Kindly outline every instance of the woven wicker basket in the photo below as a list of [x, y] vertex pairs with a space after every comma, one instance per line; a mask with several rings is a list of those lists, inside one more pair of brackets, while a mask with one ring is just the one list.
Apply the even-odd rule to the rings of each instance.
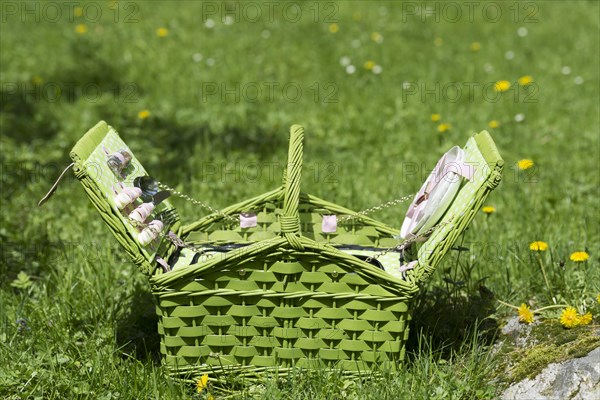
[[[500, 182], [503, 163], [489, 134], [483, 132], [470, 139], [465, 148], [467, 161], [476, 165], [476, 176], [463, 184], [455, 200], [430, 238], [415, 252], [416, 266], [401, 276], [392, 274], [365, 260], [364, 254], [373, 254], [398, 244], [398, 230], [345, 208], [300, 192], [304, 129], [296, 125], [291, 128], [288, 164], [282, 186], [258, 197], [236, 204], [185, 226], [176, 221], [168, 228], [197, 249], [179, 248], [167, 239], [144, 247], [137, 240], [137, 228], [133, 227], [114, 204], [110, 187], [114, 175], [105, 165], [103, 152], [127, 148], [116, 132], [102, 121], [82, 137], [73, 150], [74, 170], [92, 201], [117, 238], [143, 272], [150, 276], [150, 286], [156, 300], [163, 361], [173, 376], [184, 379], [219, 370], [235, 371], [239, 375], [251, 376], [267, 371], [283, 372], [292, 367], [338, 368], [350, 374], [377, 369], [395, 369], [404, 358], [409, 328], [411, 300], [418, 291], [418, 285], [427, 280], [437, 264], [470, 222], [488, 194]], [[323, 215], [334, 215], [348, 222], [338, 224], [336, 232], [324, 233], [322, 227]], [[256, 214], [256, 227], [243, 228], [234, 221], [247, 211]], [[125, 180], [126, 185], [146, 173], [134, 155], [132, 171]], [[168, 261], [173, 270], [168, 273], [157, 267], [157, 255]], [[159, 210], [173, 208], [169, 202], [162, 202]]]

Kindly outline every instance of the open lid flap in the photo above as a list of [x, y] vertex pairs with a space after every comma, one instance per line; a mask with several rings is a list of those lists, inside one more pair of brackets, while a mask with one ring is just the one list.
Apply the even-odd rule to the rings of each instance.
[[[125, 194], [134, 192], [134, 179], [148, 174], [130, 149], [122, 140], [114, 129], [101, 121], [81, 138], [73, 148], [70, 155], [74, 162], [73, 171], [82, 184], [90, 200], [115, 237], [144, 274], [152, 274], [154, 259], [161, 244], [160, 236], [154, 234], [158, 227], [162, 230], [170, 228], [154, 220], [161, 213], [174, 207], [166, 200], [155, 206], [146, 203], [132, 195], [128, 196], [134, 201], [128, 202]], [[113, 157], [113, 161], [125, 163], [123, 170], [116, 172], [111, 164], [111, 157], [116, 154], [121, 155]], [[147, 228], [141, 229], [130, 220], [132, 215], [146, 222]], [[170, 229], [175, 229], [180, 224], [176, 222]]]
[[399, 235], [404, 239], [413, 239], [424, 234], [439, 221], [452, 202], [462, 183], [462, 178], [472, 179], [473, 167], [464, 163], [464, 152], [459, 146], [454, 146], [442, 156], [415, 197], [408, 210]]

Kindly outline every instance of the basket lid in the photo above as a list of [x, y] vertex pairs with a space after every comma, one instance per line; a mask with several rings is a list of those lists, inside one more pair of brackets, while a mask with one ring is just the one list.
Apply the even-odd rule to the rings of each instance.
[[[153, 223], [153, 219], [160, 213], [174, 208], [167, 199], [155, 206], [150, 203], [144, 203], [134, 195], [118, 195], [125, 192], [132, 193], [135, 178], [149, 175], [131, 150], [120, 137], [118, 133], [104, 121], [100, 121], [81, 138], [71, 150], [70, 155], [74, 163], [73, 171], [82, 184], [88, 197], [118, 241], [142, 272], [150, 276], [154, 271], [154, 259], [168, 244], [161, 244], [160, 235], [152, 240], [161, 224]], [[132, 215], [149, 224], [143, 229], [131, 220]], [[171, 227], [163, 225], [162, 229], [174, 229], [180, 225], [177, 220]], [[132, 199], [131, 205], [125, 204]]]

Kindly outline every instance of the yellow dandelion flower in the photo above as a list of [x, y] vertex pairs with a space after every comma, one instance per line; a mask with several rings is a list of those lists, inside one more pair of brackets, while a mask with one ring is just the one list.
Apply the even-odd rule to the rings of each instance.
[[76, 33], [80, 34], [84, 34], [88, 31], [88, 27], [84, 24], [77, 24], [75, 28]]
[[481, 48], [481, 44], [478, 42], [472, 42], [470, 46], [470, 50], [474, 52], [478, 52]]
[[519, 161], [518, 161], [517, 165], [520, 170], [526, 170], [531, 168], [535, 165], [533, 161], [530, 159], [523, 159]]
[[434, 40], [434, 45], [438, 47], [443, 45], [443, 39], [439, 37], [436, 37]]
[[339, 30], [339, 25], [337, 23], [333, 23], [329, 25], [329, 29], [328, 27], [330, 33], [337, 33]]
[[509, 81], [505, 80], [499, 80], [501, 81], [497, 81], [494, 86], [494, 90], [498, 92], [504, 92], [511, 88], [511, 84]]
[[520, 77], [518, 80], [519, 85], [524, 86], [531, 84], [533, 81], [533, 77], [529, 75], [527, 75]]
[[369, 60], [364, 63], [364, 68], [368, 70], [372, 70], [375, 67], [376, 63], [374, 61], [370, 60]]
[[530, 242], [529, 249], [532, 251], [545, 251], [548, 249], [548, 245], [546, 242], [540, 241], [535, 241], [531, 243]]
[[197, 393], [200, 393], [207, 387], [208, 383], [208, 374], [204, 374], [197, 380], [196, 385]]
[[443, 133], [451, 129], [451, 124], [447, 123], [440, 123], [437, 128], [438, 132]]
[[36, 75], [32, 77], [31, 82], [35, 85], [39, 85], [43, 83], [43, 79], [40, 76]]
[[156, 31], [157, 36], [162, 38], [168, 36], [169, 32], [170, 31], [166, 28], [162, 27], [160, 29], [159, 27]]
[[144, 120], [146, 119], [151, 115], [150, 111], [145, 109], [138, 112], [138, 118], [142, 120]]
[[371, 35], [371, 40], [377, 43], [382, 43], [383, 41], [383, 36], [378, 32], [373, 32]]
[[591, 312], [586, 312], [588, 313], [579, 316], [579, 324], [582, 325], [586, 325], [590, 324], [592, 320], [592, 316]]
[[599, 293], [596, 298], [597, 301], [600, 305], [600, 293]]
[[81, 7], [76, 7], [73, 9], [73, 13], [75, 17], [81, 17], [83, 14], [83, 8]]
[[440, 121], [441, 117], [441, 115], [436, 113], [431, 115], [431, 121], [436, 122]]
[[589, 255], [587, 252], [583, 251], [576, 251], [578, 252], [573, 252], [570, 256], [570, 260], [574, 261], [575, 262], [584, 262], [588, 260], [589, 259]]
[[575, 308], [571, 307], [567, 307], [562, 313], [560, 317], [560, 322], [563, 326], [567, 328], [571, 328], [575, 327], [580, 324], [579, 323], [580, 321]]
[[483, 212], [488, 215], [494, 213], [496, 211], [495, 207], [491, 206], [484, 206], [482, 209]]
[[529, 307], [524, 303], [522, 303], [518, 310], [519, 321], [525, 323], [531, 324], [534, 320], [534, 316], [533, 313]]
[[488, 126], [493, 129], [496, 128], [498, 128], [500, 126], [500, 122], [496, 120], [491, 120], [490, 122], [489, 120]]

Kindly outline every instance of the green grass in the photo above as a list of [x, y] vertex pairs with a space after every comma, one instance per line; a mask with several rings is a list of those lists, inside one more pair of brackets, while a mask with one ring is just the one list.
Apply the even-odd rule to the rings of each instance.
[[[196, 398], [192, 386], [171, 381], [160, 366], [154, 309], [146, 281], [125, 258], [72, 176], [66, 179], [48, 204], [38, 209], [36, 204], [68, 161], [68, 151], [83, 133], [101, 119], [116, 127], [152, 175], [214, 206], [223, 207], [278, 186], [286, 158], [288, 126], [297, 122], [306, 127], [304, 190], [358, 210], [415, 192], [443, 152], [498, 119], [500, 126], [490, 130], [507, 164], [503, 182], [487, 201], [497, 209], [492, 216], [478, 215], [461, 242], [469, 251], [450, 254], [416, 301], [407, 363], [398, 374], [352, 381], [321, 371], [252, 383], [233, 380], [223, 388], [210, 387], [215, 397], [294, 398], [495, 398], [499, 389], [491, 369], [500, 358], [489, 353], [498, 325], [514, 311], [498, 305], [496, 298], [516, 305], [528, 301], [534, 309], [557, 302], [592, 311], [597, 325], [600, 313], [595, 297], [600, 293], [599, 168], [599, 78], [598, 2], [566, 2], [496, 3], [504, 12], [496, 23], [483, 17], [484, 2], [475, 8], [472, 23], [466, 5], [458, 22], [450, 22], [454, 14], [440, 13], [441, 2], [429, 3], [435, 16], [422, 21], [399, 2], [301, 3], [302, 16], [297, 23], [282, 14], [285, 2], [252, 23], [250, 9], [230, 26], [214, 15], [215, 27], [205, 27], [206, 3], [223, 10], [225, 3], [118, 2], [118, 14], [105, 2], [81, 2], [88, 17], [70, 17], [67, 5], [55, 23], [52, 11], [39, 3], [39, 22], [22, 8], [35, 9], [32, 2], [3, 2], [0, 29], [0, 114], [2, 182], [0, 216], [0, 398]], [[514, 85], [495, 102], [482, 87], [506, 78]], [[552, 291], [545, 285], [537, 255], [529, 252], [530, 241], [548, 241], [549, 250], [540, 254]], [[381, 211], [376, 217], [399, 228], [406, 206]], [[190, 204], [175, 200], [185, 220], [191, 221], [204, 213]], [[453, 128], [441, 135], [429, 115], [437, 113]], [[579, 265], [569, 260], [570, 253], [586, 249], [591, 259]], [[518, 77], [533, 75], [537, 90], [518, 88]], [[519, 172], [515, 162], [528, 157], [535, 162], [534, 169]], [[11, 285], [21, 270], [32, 278], [19, 289]], [[348, 56], [357, 72], [348, 75], [339, 60]], [[370, 59], [383, 68], [381, 75], [363, 68]], [[239, 85], [239, 100], [223, 91]], [[103, 12], [97, 22], [91, 21], [96, 3]], [[373, 31], [384, 36], [381, 44], [370, 39]], [[137, 112], [148, 109], [152, 116], [139, 120]], [[159, 38], [155, 30], [168, 27], [168, 36]], [[543, 317], [556, 318], [561, 310], [549, 310]], [[80, 22], [87, 26], [86, 34], [75, 33]], [[473, 41], [482, 44], [479, 52], [469, 50]], [[527, 27], [527, 36], [518, 36], [519, 27]], [[339, 31], [329, 32], [335, 19]], [[294, 101], [296, 87], [303, 93]], [[525, 19], [533, 11], [536, 21]], [[569, 76], [560, 72], [569, 65]], [[216, 86], [217, 94], [205, 93]]]

